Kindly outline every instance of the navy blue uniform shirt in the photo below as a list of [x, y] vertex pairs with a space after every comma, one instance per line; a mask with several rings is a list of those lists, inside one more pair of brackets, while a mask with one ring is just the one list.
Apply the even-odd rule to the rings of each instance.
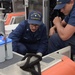
[[46, 27], [44, 24], [41, 24], [36, 32], [31, 32], [30, 28], [29, 27], [28, 21], [26, 20], [22, 22], [21, 22], [14, 31], [9, 34], [9, 38], [11, 38], [13, 42], [12, 41], [13, 46], [13, 50], [17, 52], [19, 49], [18, 48], [18, 44], [19, 42], [23, 44], [27, 49], [29, 52], [34, 52], [35, 53], [40, 52], [44, 54], [46, 51], [48, 47], [48, 40], [47, 36]]
[[71, 25], [74, 26], [75, 26], [75, 4], [74, 4], [72, 9], [69, 15], [64, 18], [66, 19], [64, 19], [66, 23]]

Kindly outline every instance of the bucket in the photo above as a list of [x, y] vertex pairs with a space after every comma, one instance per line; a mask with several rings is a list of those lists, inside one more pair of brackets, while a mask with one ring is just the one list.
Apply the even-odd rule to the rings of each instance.
[[1, 37], [0, 35], [0, 63], [5, 61], [5, 49], [4, 42]]
[[8, 38], [7, 37], [6, 42], [7, 50], [5, 50], [6, 52], [6, 59], [12, 59], [13, 57], [12, 44], [12, 39]]

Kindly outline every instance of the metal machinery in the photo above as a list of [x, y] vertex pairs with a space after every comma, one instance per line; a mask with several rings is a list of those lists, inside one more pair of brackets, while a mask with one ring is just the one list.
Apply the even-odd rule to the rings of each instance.
[[45, 23], [47, 27], [47, 31], [48, 33], [50, 26], [51, 28], [53, 24], [52, 21], [53, 19], [57, 14], [62, 16], [64, 15], [56, 12], [53, 14], [53, 9], [56, 4], [56, 0], [0, 0], [0, 7], [5, 8], [5, 10], [3, 12], [5, 16], [7, 13], [14, 12], [24, 12], [25, 10], [25, 19], [29, 18], [28, 17], [28, 13], [33, 10], [37, 10], [41, 12], [43, 15], [43, 23]]
[[6, 9], [2, 12], [4, 13], [17, 12], [24, 11], [24, 0], [0, 0], [0, 6], [1, 8], [5, 8]]
[[[51, 13], [53, 9], [54, 5], [55, 7], [56, 1], [57, 0], [2, 0], [0, 1], [1, 7], [2, 7], [6, 9], [3, 11], [6, 16], [7, 16], [7, 13], [11, 12], [15, 12], [13, 13], [18, 12], [24, 12], [25, 10], [25, 19], [29, 18], [28, 17], [28, 13], [33, 10], [37, 10], [41, 12], [43, 15], [43, 23], [45, 23], [47, 28], [47, 32], [49, 32], [49, 29], [52, 25], [52, 20]], [[15, 17], [12, 18], [14, 21]], [[11, 23], [7, 23], [10, 24], [11, 24]], [[5, 5], [5, 3], [6, 3], [6, 4]], [[8, 8], [8, 9], [7, 10], [7, 8]], [[18, 17], [16, 17], [16, 18], [17, 18]], [[12, 20], [11, 19], [11, 21], [12, 21]], [[16, 23], [17, 23], [17, 22], [16, 21]], [[12, 24], [13, 24], [14, 23], [12, 23]]]
[[15, 24], [19, 23], [25, 19], [25, 12], [14, 12], [12, 13], [7, 13], [5, 17], [4, 16], [5, 23], [3, 24], [8, 25]]
[[50, 28], [51, 27], [53, 26], [52, 20], [53, 22], [53, 18], [57, 15], [58, 15], [62, 17], [63, 17], [63, 14], [58, 11], [54, 11], [53, 8], [54, 8], [56, 4], [56, 0], [25, 0], [25, 11], [26, 15], [25, 13], [25, 19], [29, 18], [28, 17], [28, 13], [33, 10], [37, 10], [41, 12], [43, 15], [43, 24], [44, 22], [47, 28], [48, 33]]
[[4, 21], [4, 14], [1, 12], [5, 9], [4, 8], [0, 8], [0, 33], [4, 35], [5, 33]]
[[35, 10], [40, 11], [43, 15], [43, 24], [44, 22], [47, 26], [47, 30], [49, 30], [49, 4], [50, 0], [25, 0], [25, 11], [27, 14], [25, 15], [27, 20], [28, 17], [28, 13], [33, 10]]
[[[4, 13], [4, 20], [6, 20], [5, 22], [5, 25], [14, 24], [14, 23], [18, 23], [19, 22], [19, 20], [21, 21], [21, 20], [24, 20], [25, 19], [24, 16], [25, 16], [25, 10], [24, 10], [24, 0], [0, 0], [0, 7], [6, 9], [1, 12]], [[11, 18], [10, 19], [11, 21], [8, 21], [8, 23], [7, 23], [7, 20], [8, 18], [7, 18], [7, 15], [8, 17], [11, 15]], [[23, 14], [22, 14], [23, 11]], [[16, 15], [14, 16], [14, 15]], [[20, 12], [21, 12], [21, 13]], [[22, 15], [21, 14], [22, 14]], [[8, 16], [9, 15], [9, 16]], [[13, 18], [12, 18], [13, 17]], [[21, 18], [20, 17], [21, 17]], [[6, 18], [7, 18], [7, 19]], [[18, 19], [18, 20], [17, 20]]]
[[3, 10], [4, 15], [6, 15], [6, 13], [8, 13], [12, 12], [12, 4], [11, 0], [0, 0], [0, 6], [1, 8], [5, 8], [5, 10]]
[[15, 12], [19, 12], [24, 11], [24, 0], [12, 0], [12, 11]]

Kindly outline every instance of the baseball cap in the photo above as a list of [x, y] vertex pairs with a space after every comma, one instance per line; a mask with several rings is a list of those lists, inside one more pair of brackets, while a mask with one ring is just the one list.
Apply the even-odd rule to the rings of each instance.
[[34, 24], [41, 25], [42, 23], [42, 16], [41, 12], [37, 11], [33, 11], [29, 13], [28, 18], [28, 23], [30, 24]]
[[57, 10], [61, 9], [69, 2], [71, 1], [69, 0], [57, 0], [56, 3], [56, 7], [55, 5], [54, 10], [58, 9]]

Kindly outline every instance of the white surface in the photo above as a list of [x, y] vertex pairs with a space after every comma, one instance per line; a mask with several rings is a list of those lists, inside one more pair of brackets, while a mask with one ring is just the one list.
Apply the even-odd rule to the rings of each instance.
[[[0, 70], [0, 72], [1, 72], [7, 75], [31, 75], [31, 73], [24, 71], [21, 69], [20, 68], [17, 64], [18, 63], [16, 63], [12, 65]], [[45, 61], [46, 62], [41, 61], [40, 64], [41, 62], [41, 71], [43, 71], [53, 66], [61, 61], [62, 61], [61, 58], [60, 54], [55, 54], [57, 53], [53, 54], [50, 54], [42, 58], [51, 57], [49, 58], [54, 58], [54, 60], [50, 62], [49, 63]], [[54, 54], [56, 57], [53, 57]], [[60, 59], [56, 58], [59, 57], [60, 57]]]
[[12, 45], [12, 42], [8, 43], [7, 44], [7, 48], [6, 55], [6, 59], [12, 59], [13, 57]]
[[19, 24], [14, 24], [10, 25], [6, 25], [5, 27], [5, 30], [11, 30], [15, 29], [18, 25]]
[[21, 57], [23, 57], [25, 56], [13, 51], [14, 54]]
[[71, 46], [66, 46], [68, 47], [65, 47], [59, 50], [54, 52], [55, 53], [64, 55], [69, 57], [70, 59], [71, 57]]
[[[46, 58], [47, 59], [48, 57], [48, 60], [42, 61], [40, 62], [41, 66], [41, 71], [43, 71], [53, 66], [62, 61], [62, 59], [61, 61], [62, 55], [54, 53], [50, 53], [52, 54], [49, 54], [43, 57], [43, 59]], [[50, 59], [53, 58], [55, 60], [49, 61], [49, 57]]]
[[3, 69], [4, 70], [0, 70], [0, 72], [4, 73], [2, 74], [11, 75], [32, 75], [28, 72], [24, 71], [21, 69], [20, 68], [20, 67], [16, 65], [18, 64], [13, 64], [15, 65], [12, 65]]
[[14, 24], [10, 25], [6, 25], [5, 28], [5, 32], [7, 36], [13, 31], [11, 30], [13, 30], [19, 25], [17, 24]]
[[6, 75], [4, 74], [0, 72], [0, 75]]
[[4, 62], [5, 60], [5, 48], [4, 44], [2, 45], [0, 45], [0, 63]]

